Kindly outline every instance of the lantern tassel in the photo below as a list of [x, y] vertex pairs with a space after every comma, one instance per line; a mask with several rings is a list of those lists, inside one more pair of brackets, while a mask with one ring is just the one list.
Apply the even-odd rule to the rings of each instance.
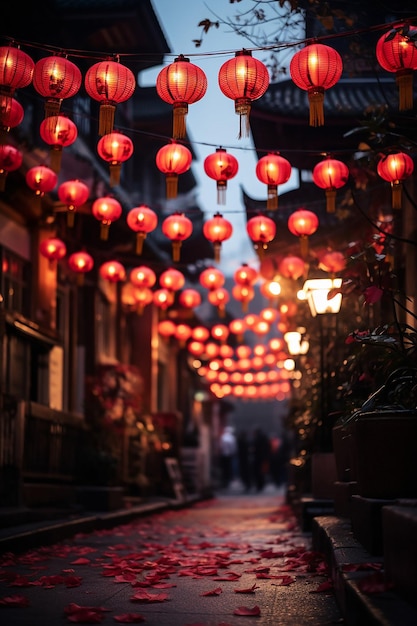
[[391, 182], [392, 194], [392, 208], [395, 209], [401, 209], [402, 203], [402, 183], [400, 182], [393, 182], [392, 184]]
[[112, 132], [114, 124], [115, 111], [116, 107], [110, 103], [100, 104], [99, 117], [99, 135], [103, 136]]
[[268, 210], [274, 210], [278, 209], [278, 199], [277, 186], [273, 185], [268, 185], [267, 207]]
[[218, 181], [217, 184], [217, 204], [221, 205], [225, 205], [226, 203], [226, 193], [227, 185], [226, 181]]
[[173, 261], [175, 262], [179, 262], [180, 258], [181, 241], [174, 241], [172, 244], [172, 253]]
[[176, 174], [171, 174], [166, 176], [166, 195], [167, 199], [169, 199], [176, 198], [178, 193], [178, 175]]
[[48, 117], [55, 116], [59, 115], [61, 106], [62, 100], [47, 100], [45, 103], [45, 118]]
[[175, 103], [173, 110], [173, 139], [183, 139], [186, 135], [186, 116], [188, 112], [188, 107], [187, 103]]
[[121, 168], [121, 163], [117, 163], [113, 164], [110, 164], [109, 168], [110, 174], [110, 178], [109, 183], [111, 187], [113, 187], [118, 186], [120, 182]]
[[143, 250], [143, 244], [146, 237], [146, 233], [140, 232], [136, 234], [136, 254], [141, 255]]
[[413, 107], [413, 75], [412, 71], [408, 70], [396, 72], [396, 83], [398, 87], [399, 91], [399, 111], [411, 110]]
[[249, 118], [251, 107], [250, 100], [246, 99], [237, 99], [235, 102], [235, 111], [240, 117], [239, 130], [238, 139], [250, 136], [250, 129]]
[[54, 172], [58, 174], [59, 173], [61, 169], [62, 153], [62, 149], [60, 148], [52, 148], [50, 151], [50, 164], [51, 168]]
[[100, 225], [100, 239], [104, 241], [106, 241], [108, 240], [109, 228], [110, 224], [107, 222], [102, 221]]
[[326, 190], [326, 209], [327, 213], [334, 213], [336, 209], [336, 190], [334, 189], [330, 189]]
[[216, 263], [220, 263], [220, 257], [221, 247], [221, 243], [219, 242], [214, 242], [213, 246], [214, 250], [214, 260]]
[[70, 229], [71, 228], [74, 226], [75, 218], [75, 208], [73, 207], [68, 207], [67, 212], [67, 225]]
[[225, 311], [225, 306], [223, 305], [219, 305], [218, 308], [218, 314], [220, 318], [224, 318], [226, 314]]
[[308, 237], [305, 235], [301, 235], [300, 238], [300, 248], [301, 258], [306, 259], [308, 255], [309, 248], [309, 244]]
[[319, 91], [317, 88], [313, 90], [308, 92], [309, 105], [310, 109], [309, 125], [315, 127], [324, 125], [324, 90]]

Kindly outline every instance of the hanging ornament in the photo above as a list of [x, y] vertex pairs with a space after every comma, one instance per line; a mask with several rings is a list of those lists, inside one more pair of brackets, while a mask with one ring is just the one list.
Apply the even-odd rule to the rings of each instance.
[[317, 215], [310, 211], [304, 209], [300, 209], [292, 213], [288, 219], [288, 228], [292, 234], [300, 238], [300, 249], [302, 258], [306, 259], [308, 254], [309, 244], [308, 237], [316, 232], [319, 222]]
[[179, 342], [181, 347], [185, 346], [186, 342], [191, 336], [192, 332], [192, 328], [189, 325], [182, 323], [178, 324], [177, 325], [175, 331], [174, 336]]
[[0, 191], [4, 191], [5, 187], [6, 179], [9, 172], [19, 169], [22, 164], [23, 160], [23, 155], [17, 148], [12, 145], [8, 144], [0, 144]]
[[188, 288], [180, 292], [179, 298], [179, 303], [181, 307], [188, 309], [193, 309], [201, 305], [202, 300], [200, 293], [196, 289]]
[[256, 281], [258, 277], [258, 273], [256, 269], [253, 268], [246, 263], [244, 263], [236, 269], [233, 275], [234, 280], [237, 284], [244, 285], [253, 285]]
[[251, 285], [237, 284], [232, 287], [232, 295], [237, 301], [241, 302], [243, 312], [246, 312], [248, 307], [249, 302], [254, 299], [255, 295], [254, 289]]
[[192, 335], [191, 335], [194, 340], [201, 342], [205, 342], [210, 336], [210, 332], [206, 327], [202, 326], [197, 326], [193, 328]]
[[156, 164], [158, 168], [166, 176], [166, 195], [167, 199], [171, 199], [177, 197], [178, 189], [178, 176], [184, 173], [190, 169], [192, 160], [192, 155], [190, 150], [181, 144], [172, 141], [171, 143], [166, 145], [159, 149], [156, 155]]
[[229, 335], [229, 327], [223, 324], [215, 324], [211, 329], [211, 334], [213, 338], [223, 343], [225, 343]]
[[87, 70], [85, 78], [85, 88], [89, 96], [100, 103], [99, 118], [99, 135], [102, 136], [112, 132], [114, 124], [115, 113], [117, 105], [128, 100], [133, 95], [136, 85], [135, 77], [132, 71], [117, 61], [107, 60], [95, 64]]
[[329, 157], [315, 165], [312, 175], [314, 183], [320, 188], [325, 189], [326, 201], [326, 211], [329, 213], [335, 213], [336, 190], [342, 187], [347, 183], [349, 176], [349, 168], [341, 161]]
[[77, 128], [74, 122], [67, 117], [62, 115], [46, 117], [41, 123], [40, 128], [40, 136], [44, 142], [51, 146], [50, 155], [51, 168], [57, 173], [60, 173], [61, 166], [62, 152], [63, 148], [73, 144], [77, 138], [78, 134]]
[[220, 288], [210, 290], [207, 297], [210, 303], [217, 308], [217, 311], [220, 317], [224, 317], [226, 313], [226, 306], [230, 299], [229, 292], [223, 287], [218, 287]]
[[51, 269], [55, 261], [58, 261], [64, 258], [67, 252], [66, 246], [64, 242], [60, 239], [55, 237], [42, 240], [39, 246], [39, 251], [44, 257], [48, 259]]
[[4, 95], [13, 96], [16, 90], [28, 86], [32, 81], [35, 64], [29, 55], [24, 52], [18, 47], [14, 45], [0, 47], [0, 92]]
[[0, 125], [4, 131], [9, 132], [11, 128], [14, 128], [22, 123], [24, 116], [24, 110], [21, 104], [14, 98], [10, 96], [2, 94], [0, 93]]
[[327, 252], [320, 257], [319, 268], [323, 270], [332, 274], [335, 274], [345, 269], [346, 265], [346, 259], [342, 252], [335, 251]]
[[397, 152], [384, 155], [377, 164], [377, 172], [379, 176], [391, 184], [392, 194], [392, 209], [400, 209], [402, 202], [402, 183], [414, 172], [414, 163], [411, 157], [407, 154], [403, 152]]
[[185, 278], [183, 274], [178, 270], [174, 268], [169, 268], [160, 274], [159, 283], [161, 287], [173, 292], [179, 291], [184, 286], [185, 282]]
[[163, 68], [157, 76], [156, 85], [156, 89], [160, 98], [169, 104], [173, 105], [173, 133], [172, 135], [174, 139], [183, 139], [186, 135], [186, 118], [188, 111], [188, 105], [197, 102], [205, 95], [207, 88], [207, 79], [205, 73], [198, 67], [189, 61], [189, 59], [180, 54], [171, 64]]
[[309, 122], [310, 126], [320, 126], [324, 125], [324, 96], [325, 90], [334, 86], [341, 77], [343, 69], [343, 63], [340, 54], [334, 49], [326, 45], [318, 43], [313, 43], [307, 45], [302, 49], [295, 53], [290, 62], [290, 74], [294, 83], [300, 88], [307, 91], [310, 110], [310, 117]]
[[129, 211], [126, 218], [128, 227], [136, 233], [136, 254], [141, 255], [143, 250], [143, 243], [148, 233], [152, 232], [157, 227], [158, 221], [156, 213], [146, 205], [141, 205], [134, 208]]
[[283, 258], [280, 262], [278, 268], [279, 273], [284, 277], [292, 280], [296, 280], [305, 274], [306, 270], [306, 265], [305, 261], [301, 257], [290, 255]]
[[26, 183], [35, 192], [36, 196], [43, 197], [45, 193], [51, 192], [56, 186], [58, 178], [56, 173], [50, 168], [43, 165], [35, 166], [29, 169], [26, 174]]
[[100, 238], [103, 240], [107, 240], [111, 223], [112, 223], [121, 217], [122, 213], [122, 206], [115, 198], [108, 196], [104, 196], [96, 199], [92, 205], [92, 214], [100, 223]]
[[112, 283], [120, 282], [125, 281], [126, 277], [126, 271], [123, 265], [119, 262], [115, 260], [111, 260], [102, 264], [99, 269], [99, 275], [105, 280]]
[[134, 149], [132, 140], [124, 134], [117, 132], [110, 132], [102, 137], [99, 141], [97, 146], [97, 150], [100, 157], [109, 164], [110, 175], [110, 179], [109, 183], [111, 187], [119, 185], [120, 181], [121, 165], [131, 157]]
[[217, 182], [217, 204], [224, 205], [226, 200], [227, 181], [233, 178], [238, 173], [238, 161], [234, 156], [228, 153], [223, 148], [219, 147], [216, 151], [205, 158], [204, 165], [204, 169], [206, 174]]
[[158, 334], [166, 338], [167, 338], [174, 335], [176, 330], [176, 324], [171, 320], [162, 320], [158, 322]]
[[259, 215], [251, 218], [247, 221], [246, 228], [248, 234], [250, 238], [255, 244], [255, 248], [258, 252], [261, 259], [264, 251], [267, 249], [269, 243], [274, 239], [276, 232], [276, 223], [271, 219], [264, 215]]
[[153, 293], [150, 288], [144, 287], [135, 288], [134, 293], [134, 298], [137, 305], [137, 314], [142, 315], [145, 307], [153, 302]]
[[417, 28], [409, 25], [402, 24], [396, 27], [387, 33], [385, 33], [378, 39], [376, 47], [376, 58], [381, 67], [388, 72], [395, 73], [396, 81], [399, 92], [399, 111], [410, 110], [413, 108], [413, 71], [417, 69], [417, 49], [415, 43], [417, 35]]
[[75, 96], [78, 92], [82, 83], [82, 74], [78, 67], [64, 56], [53, 55], [36, 61], [33, 74], [33, 87], [39, 94], [45, 98], [45, 116], [55, 116], [60, 113], [61, 105], [63, 100]]
[[78, 179], [64, 181], [58, 188], [58, 196], [60, 200], [67, 208], [67, 223], [68, 227], [74, 227], [75, 212], [80, 207], [88, 200], [89, 194], [89, 189], [87, 185]]
[[225, 62], [220, 68], [218, 75], [218, 81], [220, 89], [225, 96], [235, 101], [235, 111], [240, 117], [239, 133], [238, 138], [244, 137], [248, 137], [250, 133], [250, 128], [249, 119], [252, 101], [261, 98], [269, 87], [269, 75], [267, 67], [260, 61], [252, 56], [251, 52], [247, 50], [242, 50], [235, 53], [235, 57]]
[[168, 307], [172, 305], [174, 301], [174, 293], [164, 288], [161, 288], [153, 292], [153, 301], [154, 305], [158, 307], [161, 311], [165, 311]]
[[94, 261], [91, 255], [84, 251], [80, 251], [74, 253], [69, 256], [68, 263], [69, 267], [72, 271], [76, 273], [77, 277], [77, 282], [80, 286], [84, 284], [84, 275], [93, 269], [94, 265]]
[[150, 288], [154, 286], [156, 282], [156, 275], [154, 271], [150, 268], [142, 265], [143, 266], [138, 266], [131, 269], [129, 277], [130, 282], [136, 287], [141, 288]]
[[287, 182], [291, 176], [292, 170], [291, 164], [285, 159], [277, 153], [270, 153], [265, 156], [260, 158], [256, 166], [256, 174], [259, 181], [267, 185], [267, 189], [268, 193], [267, 198], [267, 210], [276, 210], [278, 207], [278, 186]]
[[172, 241], [173, 261], [177, 263], [180, 259], [180, 253], [182, 242], [191, 236], [193, 229], [192, 221], [180, 212], [176, 212], [164, 219], [162, 226], [162, 233]]
[[229, 323], [229, 328], [230, 332], [236, 335], [237, 340], [240, 344], [243, 340], [244, 333], [247, 329], [247, 326], [244, 320], [237, 318], [236, 318]]
[[233, 232], [232, 224], [227, 220], [217, 211], [212, 218], [206, 221], [203, 225], [203, 233], [206, 238], [213, 243], [214, 253], [214, 259], [216, 263], [220, 263], [220, 253], [222, 242], [230, 238]]
[[223, 286], [225, 282], [225, 277], [223, 273], [218, 269], [214, 267], [210, 267], [202, 271], [199, 277], [200, 285], [209, 290], [217, 289]]

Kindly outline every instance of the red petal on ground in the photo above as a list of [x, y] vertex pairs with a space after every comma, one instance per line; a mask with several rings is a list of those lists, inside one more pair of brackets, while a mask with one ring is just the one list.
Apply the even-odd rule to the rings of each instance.
[[64, 613], [67, 615], [71, 615], [85, 610], [89, 610], [102, 613], [110, 611], [110, 609], [104, 607], [82, 606], [75, 603], [69, 603], [64, 609]]
[[310, 590], [310, 593], [319, 593], [333, 590], [333, 582], [330, 580], [329, 580], [322, 582], [316, 589], [312, 590]]
[[77, 576], [69, 576], [65, 578], [64, 582], [66, 587], [69, 588], [74, 588], [80, 586], [81, 582], [82, 582], [82, 578]]
[[358, 588], [364, 593], [371, 594], [385, 592], [393, 588], [394, 586], [393, 584], [386, 581], [383, 572], [376, 572], [368, 576], [359, 580], [357, 584]]
[[210, 591], [204, 592], [199, 595], [201, 596], [212, 596], [219, 595], [223, 592], [222, 591], [221, 587], [217, 587], [217, 588]]
[[294, 577], [290, 576], [282, 576], [282, 578], [281, 582], [277, 583], [272, 583], [273, 585], [278, 586], [287, 586], [291, 584], [296, 582], [296, 580]]
[[115, 576], [115, 582], [118, 583], [123, 583], [132, 582], [136, 580], [136, 574], [126, 573], [124, 574]]
[[68, 621], [72, 623], [92, 623], [94, 624], [103, 622], [104, 617], [103, 613], [88, 609], [85, 609], [77, 613], [72, 614], [67, 617]]
[[233, 581], [238, 580], [241, 576], [242, 575], [234, 572], [232, 572], [222, 577], [216, 577], [212, 580], [219, 581]]
[[140, 623], [146, 620], [142, 615], [135, 613], [124, 613], [126, 614], [122, 614], [115, 616], [114, 615], [114, 620], [119, 623], [126, 623], [124, 624], [133, 623]]
[[81, 557], [71, 562], [71, 565], [87, 565], [91, 563], [91, 560], [83, 557]]
[[371, 563], [362, 563], [344, 564], [342, 567], [342, 571], [347, 572], [357, 571], [370, 570], [375, 570], [379, 571], [383, 568], [383, 564], [381, 563], [375, 563], [369, 562]]
[[24, 596], [20, 595], [15, 595], [11, 596], [7, 596], [0, 598], [0, 606], [17, 607], [26, 607], [30, 605], [29, 599]]
[[235, 609], [233, 613], [236, 615], [245, 616], [258, 616], [261, 614], [259, 606], [255, 605], [255, 606], [251, 608], [242, 606]]
[[155, 602], [162, 602], [168, 600], [169, 598], [168, 594], [160, 593], [162, 594], [152, 594], [145, 591], [140, 591], [130, 597], [130, 600], [136, 602], [146, 602], [150, 603]]
[[260, 587], [255, 584], [251, 587], [243, 589], [234, 589], [234, 592], [237, 593], [254, 593], [256, 592], [254, 591]]

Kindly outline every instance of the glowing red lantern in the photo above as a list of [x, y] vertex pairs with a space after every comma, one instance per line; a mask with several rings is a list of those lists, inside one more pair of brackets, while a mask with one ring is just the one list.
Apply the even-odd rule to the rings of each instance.
[[192, 333], [192, 330], [190, 326], [186, 324], [182, 323], [181, 323], [176, 326], [176, 327], [174, 335], [177, 340], [179, 340], [180, 344], [185, 345], [185, 343], [190, 337]]
[[271, 153], [259, 159], [259, 160], [256, 166], [256, 173], [257, 177], [262, 183], [266, 184], [268, 193], [267, 198], [267, 210], [274, 210], [278, 208], [278, 193], [277, 191], [278, 185], [286, 183], [289, 179], [291, 175], [292, 169], [291, 165], [288, 160], [275, 153]]
[[251, 285], [247, 285], [235, 284], [232, 289], [232, 294], [235, 299], [241, 303], [242, 307], [242, 311], [246, 312], [249, 302], [254, 299], [255, 293], [254, 289]]
[[225, 313], [225, 309], [228, 302], [230, 298], [229, 293], [225, 288], [221, 287], [209, 291], [208, 296], [208, 300], [213, 306], [217, 307], [217, 310], [220, 317], [224, 317]]
[[225, 62], [220, 68], [218, 75], [218, 81], [220, 89], [225, 96], [235, 101], [235, 111], [240, 117], [239, 138], [249, 136], [250, 127], [249, 122], [249, 118], [252, 101], [260, 98], [266, 91], [269, 85], [269, 75], [267, 67], [260, 61], [252, 56], [251, 52], [247, 50], [242, 50], [235, 53], [235, 57]]
[[6, 179], [9, 172], [17, 170], [22, 165], [23, 159], [23, 155], [17, 148], [12, 145], [6, 144], [0, 144], [0, 191], [4, 191]]
[[36, 195], [41, 197], [55, 188], [58, 178], [56, 173], [50, 168], [43, 165], [35, 166], [29, 169], [26, 174], [26, 182], [30, 188], [34, 191]]
[[211, 329], [211, 334], [213, 338], [218, 340], [222, 342], [226, 341], [229, 335], [229, 331], [228, 326], [221, 324], [215, 324]]
[[150, 288], [154, 286], [156, 282], [156, 275], [154, 271], [150, 268], [146, 266], [138, 266], [131, 269], [129, 276], [130, 282], [135, 286], [139, 288]]
[[21, 123], [24, 117], [24, 110], [21, 104], [14, 98], [0, 93], [0, 123], [3, 129], [7, 132]]
[[89, 96], [100, 103], [99, 120], [99, 135], [102, 136], [112, 132], [114, 124], [115, 113], [117, 104], [127, 101], [133, 94], [135, 89], [136, 83], [135, 77], [132, 71], [117, 61], [105, 60], [95, 64], [87, 70], [85, 78], [85, 88]]
[[247, 328], [245, 321], [241, 319], [236, 318], [229, 323], [229, 328], [230, 332], [237, 336], [237, 339], [240, 343], [243, 339], [244, 332], [248, 329]]
[[333, 274], [342, 271], [346, 266], [346, 259], [344, 255], [340, 252], [336, 251], [331, 251], [326, 253], [320, 258], [319, 267], [325, 271]]
[[191, 236], [193, 229], [192, 221], [180, 212], [176, 212], [164, 219], [162, 226], [162, 233], [172, 241], [173, 261], [176, 262], [180, 260], [180, 253], [182, 242]]
[[268, 299], [272, 304], [281, 293], [281, 287], [280, 283], [276, 280], [272, 280], [270, 281], [264, 281], [260, 286], [260, 291], [263, 296]]
[[236, 158], [221, 147], [216, 149], [215, 153], [209, 155], [205, 158], [204, 165], [204, 169], [206, 174], [217, 182], [217, 204], [225, 204], [226, 197], [227, 181], [233, 178], [238, 173], [238, 162]]
[[190, 353], [195, 356], [201, 356], [204, 354], [205, 348], [204, 344], [198, 341], [192, 341], [188, 344], [187, 348]]
[[313, 43], [307, 45], [293, 56], [290, 63], [290, 74], [293, 81], [298, 87], [306, 91], [308, 95], [310, 110], [310, 115], [309, 122], [310, 126], [320, 126], [324, 125], [324, 96], [325, 90], [334, 86], [341, 77], [343, 69], [343, 63], [340, 54], [334, 49], [326, 45], [318, 43]]
[[269, 323], [269, 324], [273, 322], [278, 319], [278, 314], [277, 310], [271, 307], [268, 307], [260, 310], [259, 317]]
[[399, 91], [399, 110], [409, 110], [413, 108], [413, 71], [417, 69], [417, 49], [415, 45], [415, 39], [417, 35], [417, 27], [401, 25], [380, 37], [376, 46], [376, 57], [378, 62], [385, 71], [395, 73], [396, 81]]
[[255, 247], [262, 257], [263, 251], [267, 249], [269, 243], [274, 239], [276, 232], [276, 223], [270, 218], [263, 215], [258, 215], [251, 218], [247, 221], [246, 228], [248, 234], [251, 240], [255, 243]]
[[67, 250], [65, 243], [61, 239], [57, 238], [49, 238], [41, 241], [39, 246], [39, 250], [42, 255], [49, 260], [50, 265], [52, 265], [54, 261], [58, 261], [65, 257]]
[[188, 112], [188, 105], [197, 102], [205, 95], [207, 88], [207, 79], [205, 73], [198, 67], [189, 61], [189, 59], [180, 54], [171, 64], [161, 70], [157, 77], [156, 84], [156, 90], [161, 99], [169, 104], [173, 105], [173, 138], [177, 139], [186, 137], [186, 116]]
[[233, 232], [232, 224], [227, 220], [218, 212], [216, 212], [213, 217], [205, 222], [203, 226], [203, 233], [206, 238], [213, 243], [214, 253], [214, 259], [216, 262], [220, 262], [220, 253], [222, 242], [230, 238]]
[[137, 313], [141, 316], [145, 307], [153, 302], [153, 293], [150, 288], [145, 287], [141, 287], [134, 290], [134, 295], [135, 301], [137, 305]]
[[153, 303], [159, 308], [163, 311], [173, 304], [174, 296], [173, 292], [164, 288], [156, 290], [153, 294]]
[[286, 278], [296, 280], [302, 276], [306, 270], [306, 266], [305, 262], [302, 258], [295, 256], [290, 255], [285, 257], [280, 261], [278, 269], [279, 273]]
[[39, 60], [35, 65], [33, 75], [33, 86], [36, 91], [46, 99], [45, 106], [45, 116], [58, 115], [60, 111], [62, 100], [75, 96], [79, 90], [82, 83], [82, 76], [81, 72], [77, 66], [64, 56], [53, 55]]
[[109, 164], [110, 175], [110, 179], [109, 183], [111, 187], [116, 186], [120, 183], [121, 164], [131, 157], [134, 149], [132, 140], [124, 134], [117, 132], [110, 132], [102, 137], [99, 141], [97, 146], [97, 150], [100, 157]]
[[0, 91], [4, 94], [12, 96], [17, 89], [28, 86], [32, 81], [35, 63], [30, 56], [14, 45], [0, 47]]
[[103, 240], [107, 240], [110, 226], [112, 222], [113, 222], [120, 218], [122, 214], [122, 206], [114, 197], [104, 196], [96, 199], [92, 205], [92, 214], [100, 223], [100, 238]]
[[142, 254], [143, 247], [143, 243], [148, 233], [153, 231], [157, 227], [158, 219], [156, 213], [146, 205], [141, 205], [130, 210], [127, 215], [127, 224], [131, 230], [133, 230], [136, 234], [136, 254]]
[[87, 185], [78, 179], [64, 181], [58, 188], [58, 196], [61, 202], [67, 206], [67, 223], [70, 228], [74, 225], [75, 211], [87, 201], [89, 196], [89, 189]]
[[407, 153], [400, 152], [384, 155], [377, 164], [377, 172], [380, 177], [389, 182], [390, 182], [392, 190], [392, 208], [397, 209], [401, 208], [402, 190], [402, 183], [413, 173], [414, 167], [414, 163], [412, 159]]
[[183, 274], [178, 270], [174, 268], [169, 268], [160, 274], [159, 283], [161, 287], [166, 289], [170, 291], [178, 291], [184, 286], [185, 282], [185, 278]]
[[124, 281], [126, 278], [126, 271], [124, 267], [119, 261], [112, 260], [102, 264], [99, 269], [99, 274], [103, 279], [113, 283]]
[[202, 271], [199, 277], [199, 281], [202, 286], [207, 289], [210, 290], [219, 288], [223, 286], [225, 282], [225, 277], [223, 273], [217, 268], [212, 267], [206, 269]]
[[44, 142], [51, 146], [50, 156], [51, 162], [51, 169], [58, 173], [60, 171], [63, 148], [73, 144], [77, 138], [78, 134], [77, 128], [74, 122], [67, 117], [62, 115], [56, 116], [49, 116], [42, 121], [40, 127], [40, 136]]
[[300, 238], [300, 245], [301, 255], [303, 259], [307, 258], [309, 243], [308, 237], [312, 235], [317, 230], [319, 223], [317, 215], [310, 211], [303, 209], [299, 209], [290, 215], [288, 222], [288, 228], [292, 234]]
[[330, 213], [335, 213], [335, 208], [336, 190], [342, 187], [347, 183], [349, 176], [349, 169], [343, 162], [332, 158], [327, 158], [315, 165], [313, 172], [313, 182], [319, 187], [326, 190], [326, 211]]
[[156, 164], [158, 168], [166, 176], [166, 198], [171, 199], [177, 197], [178, 189], [178, 176], [184, 173], [190, 169], [192, 160], [192, 155], [190, 150], [183, 145], [175, 142], [172, 142], [159, 149], [156, 155]]
[[201, 297], [200, 293], [196, 290], [191, 288], [187, 288], [182, 291], [179, 296], [179, 302], [180, 306], [188, 309], [192, 309], [200, 306], [201, 302]]
[[84, 283], [84, 274], [92, 270], [94, 266], [94, 261], [91, 255], [83, 251], [79, 251], [71, 254], [68, 260], [68, 264], [70, 269], [77, 274], [77, 281], [80, 286]]
[[210, 332], [206, 327], [202, 326], [197, 326], [193, 328], [192, 334], [192, 338], [197, 341], [203, 342], [207, 340], [210, 336]]
[[163, 320], [158, 323], [158, 333], [162, 336], [166, 338], [170, 336], [174, 335], [175, 331], [176, 331], [176, 327], [175, 323], [170, 320]]

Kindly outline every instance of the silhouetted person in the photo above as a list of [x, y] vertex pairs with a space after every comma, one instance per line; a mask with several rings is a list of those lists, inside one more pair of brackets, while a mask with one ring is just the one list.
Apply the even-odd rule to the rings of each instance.
[[244, 485], [245, 491], [249, 491], [251, 487], [251, 467], [250, 450], [250, 446], [246, 430], [243, 430], [238, 433], [237, 440], [238, 457], [239, 471], [239, 475], [240, 479]]
[[230, 426], [226, 426], [220, 438], [219, 446], [220, 450], [221, 481], [223, 488], [227, 488], [232, 480], [233, 476], [234, 463], [236, 458], [237, 450], [237, 445], [236, 438], [234, 434], [234, 429]]

